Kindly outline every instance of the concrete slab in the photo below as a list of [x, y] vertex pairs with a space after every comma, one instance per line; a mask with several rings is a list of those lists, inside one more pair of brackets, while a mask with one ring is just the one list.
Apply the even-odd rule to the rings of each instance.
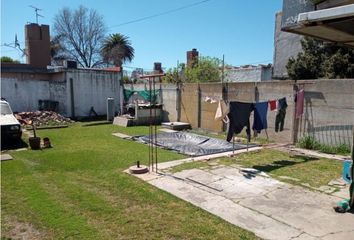
[[[354, 213], [339, 214], [334, 212], [332, 206], [341, 199], [337, 196], [333, 196], [284, 183], [274, 179], [257, 175], [248, 176], [234, 166], [221, 166], [216, 169], [191, 169], [176, 173], [171, 176], [152, 176], [143, 178], [151, 184], [220, 217], [229, 222], [253, 232], [262, 239], [301, 240], [333, 239], [340, 240], [353, 239], [354, 233]], [[203, 185], [188, 181], [188, 178], [200, 181]], [[187, 160], [181, 160], [180, 164]]]
[[354, 225], [347, 224], [354, 221], [354, 214], [338, 214], [333, 211], [332, 207], [338, 199], [328, 195], [314, 192], [295, 186], [291, 188], [283, 188], [277, 189], [262, 197], [245, 199], [240, 201], [240, 205], [251, 208], [270, 216], [279, 221], [285, 222], [298, 229], [302, 229], [306, 233], [312, 236], [321, 237], [334, 232], [338, 232], [339, 228], [342, 231], [350, 231], [354, 230]]
[[349, 185], [348, 185], [345, 187], [340, 189], [340, 190], [333, 193], [331, 195], [342, 199], [346, 199], [350, 198], [349, 193]]
[[354, 231], [349, 231], [351, 232], [341, 232], [330, 234], [326, 236], [323, 237], [322, 240], [332, 240], [345, 239], [350, 240], [348, 239], [353, 239], [354, 237]]
[[314, 237], [309, 235], [305, 233], [302, 233], [301, 235], [292, 239], [293, 240], [320, 240], [320, 238]]
[[13, 160], [11, 159], [13, 159], [11, 155], [7, 154], [1, 154], [1, 161]]
[[231, 223], [254, 232], [259, 236], [266, 239], [280, 239], [278, 240], [290, 239], [296, 236], [300, 235], [300, 231], [292, 228], [285, 224], [274, 220], [271, 218], [236, 204], [232, 201], [221, 196], [218, 196], [198, 188], [194, 187], [186, 182], [167, 177], [157, 179], [150, 181], [151, 184], [193, 204], [222, 218]]
[[162, 128], [158, 130], [160, 131], [170, 133], [178, 132], [178, 131], [170, 129]]
[[199, 182], [203, 184], [207, 185], [220, 180], [222, 179], [222, 177], [217, 175], [212, 174], [204, 170], [196, 169], [193, 169], [189, 170], [185, 170], [174, 174], [174, 176], [181, 178], [187, 179], [191, 179], [192, 181]]
[[123, 139], [130, 139], [133, 137], [122, 133], [112, 133], [112, 135]]

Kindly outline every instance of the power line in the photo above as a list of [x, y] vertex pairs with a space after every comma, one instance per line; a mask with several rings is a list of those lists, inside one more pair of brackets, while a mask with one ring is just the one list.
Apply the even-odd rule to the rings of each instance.
[[121, 24], [111, 26], [109, 29], [122, 26], [125, 25], [134, 23], [146, 20], [164, 15], [166, 15], [175, 12], [179, 11], [192, 7], [205, 3], [212, 0], [205, 0], [197, 2], [187, 5], [177, 8], [173, 9], [163, 12], [159, 13], [144, 17], [129, 21], [121, 23]]

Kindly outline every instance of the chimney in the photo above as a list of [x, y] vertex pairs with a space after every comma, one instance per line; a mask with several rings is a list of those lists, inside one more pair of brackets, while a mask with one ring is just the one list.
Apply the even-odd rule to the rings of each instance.
[[159, 62], [154, 62], [154, 73], [159, 73], [157, 74], [162, 73], [163, 73], [162, 66], [163, 65]]
[[34, 23], [30, 23], [32, 24], [25, 25], [25, 33], [26, 55], [27, 53], [26, 60], [27, 64], [33, 67], [40, 68], [45, 68], [51, 64], [51, 53], [50, 44], [49, 25], [39, 25]]
[[187, 51], [187, 67], [193, 67], [198, 63], [198, 59], [199, 53], [197, 50], [198, 49], [193, 48], [192, 51]]

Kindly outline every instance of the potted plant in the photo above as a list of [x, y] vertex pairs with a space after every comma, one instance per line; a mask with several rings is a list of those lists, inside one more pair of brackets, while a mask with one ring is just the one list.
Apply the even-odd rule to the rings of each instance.
[[36, 150], [40, 149], [40, 139], [41, 141], [40, 137], [37, 137], [36, 134], [36, 129], [35, 125], [32, 120], [30, 123], [32, 126], [33, 133], [33, 137], [29, 137], [29, 144], [32, 150]]

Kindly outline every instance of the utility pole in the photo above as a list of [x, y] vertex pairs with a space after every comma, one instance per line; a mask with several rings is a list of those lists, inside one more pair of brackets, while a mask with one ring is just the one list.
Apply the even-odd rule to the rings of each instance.
[[40, 9], [34, 6], [30, 5], [28, 6], [32, 8], [33, 8], [35, 12], [36, 16], [36, 22], [38, 25], [38, 17], [40, 17], [44, 18], [44, 16], [43, 16], [38, 13], [38, 11], [42, 11], [42, 9]]

